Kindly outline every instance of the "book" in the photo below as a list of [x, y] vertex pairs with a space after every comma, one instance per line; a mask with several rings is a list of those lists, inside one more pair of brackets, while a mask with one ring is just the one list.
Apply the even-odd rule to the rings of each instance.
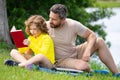
[[27, 45], [25, 45], [24, 46], [23, 41], [25, 38], [24, 32], [21, 30], [16, 30], [15, 26], [13, 26], [10, 32], [12, 38], [15, 44], [15, 45], [21, 53], [25, 53], [23, 52], [27, 49]]
[[82, 70], [78, 70], [74, 69], [66, 68], [55, 67], [56, 70], [59, 71], [63, 71], [70, 72], [79, 73], [83, 73], [83, 71]]
[[10, 33], [15, 44], [17, 48], [26, 47], [28, 46], [26, 45], [25, 44], [24, 46], [23, 41], [25, 38], [24, 34], [22, 30], [16, 30], [15, 26], [13, 26], [10, 32]]

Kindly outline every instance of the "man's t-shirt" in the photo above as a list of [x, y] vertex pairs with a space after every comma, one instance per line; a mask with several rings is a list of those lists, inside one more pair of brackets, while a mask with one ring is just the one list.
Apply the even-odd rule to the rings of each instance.
[[47, 25], [49, 30], [49, 34], [52, 38], [54, 42], [55, 48], [55, 56], [56, 60], [59, 60], [71, 57], [74, 58], [78, 57], [77, 56], [77, 50], [75, 44], [75, 40], [76, 42], [77, 35], [81, 36], [85, 35], [84, 34], [87, 30], [87, 28], [79, 22], [71, 19], [68, 19], [67, 17], [66, 21], [63, 26], [61, 26], [57, 28], [51, 28], [48, 20]]

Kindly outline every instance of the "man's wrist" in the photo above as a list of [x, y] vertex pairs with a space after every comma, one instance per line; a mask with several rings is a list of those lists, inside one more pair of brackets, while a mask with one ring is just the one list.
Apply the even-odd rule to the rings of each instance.
[[89, 60], [88, 57], [83, 57], [82, 60], [86, 62], [89, 62], [90, 58]]

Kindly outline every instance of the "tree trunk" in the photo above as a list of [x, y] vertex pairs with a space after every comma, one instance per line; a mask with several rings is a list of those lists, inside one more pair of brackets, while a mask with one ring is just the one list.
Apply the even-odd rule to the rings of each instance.
[[6, 4], [6, 0], [0, 0], [0, 41], [3, 41], [11, 46], [12, 49], [13, 45], [13, 44], [11, 40], [9, 31], [8, 22], [7, 15]]

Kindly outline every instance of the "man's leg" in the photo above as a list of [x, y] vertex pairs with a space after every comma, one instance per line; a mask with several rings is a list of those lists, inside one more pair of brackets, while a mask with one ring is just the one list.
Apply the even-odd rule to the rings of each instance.
[[89, 72], [90, 70], [90, 68], [89, 63], [79, 59], [70, 58], [66, 58], [66, 59], [56, 62], [55, 65], [58, 67], [67, 68], [74, 69], [81, 70]]
[[111, 72], [115, 74], [119, 72], [116, 65], [115, 64], [115, 63], [112, 56], [111, 55], [111, 54], [108, 48], [103, 39], [99, 38], [97, 38], [96, 42], [93, 48], [92, 49], [92, 53], [96, 51], [98, 52], [98, 55], [100, 59], [111, 71]]
[[[80, 45], [78, 45], [76, 49], [77, 49], [77, 56], [74, 58], [68, 58], [61, 60], [59, 60], [54, 64], [58, 67], [67, 68], [78, 69], [76, 70], [81, 70], [89, 72], [90, 71], [90, 67], [89, 63], [84, 61], [80, 59], [82, 55], [82, 54], [84, 51], [87, 45], [88, 44], [84, 43]], [[76, 64], [77, 64], [77, 65], [76, 66]]]

